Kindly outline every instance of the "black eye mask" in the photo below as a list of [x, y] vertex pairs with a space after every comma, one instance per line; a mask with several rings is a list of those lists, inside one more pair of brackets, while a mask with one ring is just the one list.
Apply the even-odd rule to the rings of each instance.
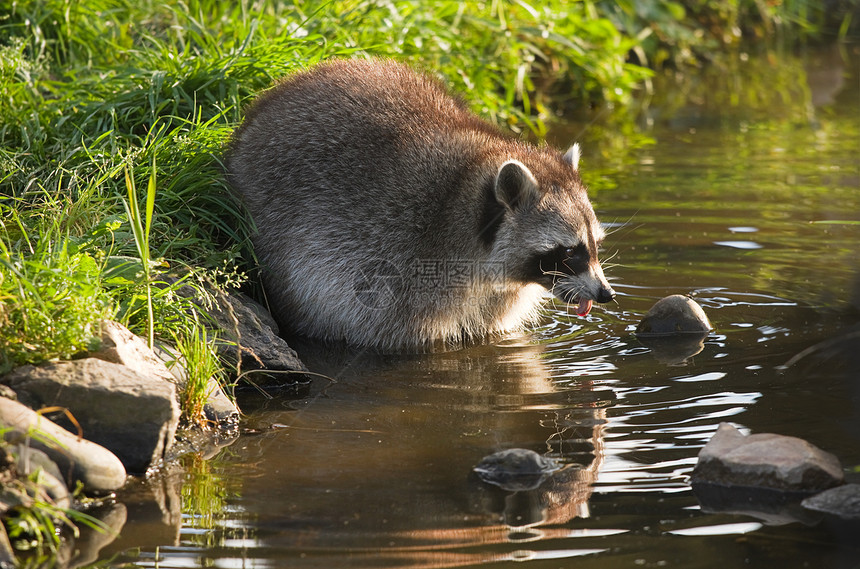
[[580, 274], [587, 271], [590, 260], [588, 250], [584, 244], [579, 244], [573, 247], [566, 247], [560, 246], [539, 257], [540, 266], [537, 268], [543, 272], [555, 272], [570, 275]]

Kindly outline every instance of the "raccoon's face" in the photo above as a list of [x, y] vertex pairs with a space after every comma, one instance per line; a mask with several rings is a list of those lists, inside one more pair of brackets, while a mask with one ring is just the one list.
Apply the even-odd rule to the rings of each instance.
[[614, 299], [615, 293], [608, 283], [598, 260], [598, 251], [604, 236], [604, 232], [595, 215], [577, 171], [579, 148], [576, 144], [564, 156], [565, 176], [549, 177], [542, 187], [527, 166], [515, 160], [506, 161], [498, 171], [495, 188], [496, 199], [508, 209], [509, 226], [505, 236], [507, 273], [518, 281], [541, 284], [567, 305], [575, 305], [576, 313], [583, 316], [588, 314], [594, 302], [607, 303]]

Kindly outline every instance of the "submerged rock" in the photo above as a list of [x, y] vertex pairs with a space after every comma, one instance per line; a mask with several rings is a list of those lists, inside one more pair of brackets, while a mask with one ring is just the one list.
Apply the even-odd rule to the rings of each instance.
[[677, 334], [706, 334], [713, 329], [710, 322], [702, 307], [690, 298], [682, 295], [671, 295], [657, 301], [640, 322], [636, 330], [637, 336], [645, 337], [662, 336], [669, 336]]
[[691, 475], [691, 481], [694, 485], [700, 483], [742, 487], [765, 488], [788, 492], [816, 493], [843, 483], [842, 466], [836, 457], [799, 438], [772, 434], [756, 434], [745, 436], [729, 423], [721, 423], [717, 431], [698, 455], [698, 461]]
[[[175, 387], [172, 382], [156, 380], [124, 366], [95, 358], [86, 358], [79, 360], [58, 362], [36, 367], [23, 365], [1, 379], [17, 393], [19, 401], [34, 409], [53, 406], [66, 407], [80, 424], [84, 437], [112, 451], [131, 473], [144, 473], [149, 467], [158, 463], [173, 443], [180, 416]], [[71, 430], [75, 428], [61, 415], [57, 421]]]
[[65, 429], [20, 403], [0, 397], [0, 422], [5, 428], [3, 435], [6, 442], [27, 446], [44, 452], [59, 468], [58, 472], [62, 474], [68, 487], [74, 488], [78, 482], [82, 482], [84, 492], [90, 494], [107, 493], [118, 489], [125, 483], [126, 471], [121, 461], [113, 454], [103, 447], [85, 439], [80, 439]]
[[771, 526], [783, 525], [796, 522], [811, 526], [817, 523], [820, 517], [814, 513], [801, 507], [800, 501], [810, 496], [809, 492], [790, 492], [761, 487], [729, 486], [699, 482], [694, 482], [691, 487], [700, 504], [702, 511], [706, 513], [726, 513], [753, 517]]
[[825, 491], [803, 500], [802, 506], [810, 510], [834, 516], [840, 519], [848, 521], [860, 521], [860, 484], [846, 484]]
[[531, 490], [538, 487], [553, 473], [560, 469], [559, 463], [553, 459], [545, 457], [531, 450], [515, 448], [498, 452], [486, 457], [473, 469], [482, 481], [509, 491], [520, 491]]
[[710, 321], [702, 308], [690, 298], [682, 295], [672, 295], [659, 300], [642, 319], [636, 329], [636, 337], [645, 347], [649, 348], [659, 362], [669, 365], [684, 365], [688, 359], [704, 350], [704, 342], [712, 328]]

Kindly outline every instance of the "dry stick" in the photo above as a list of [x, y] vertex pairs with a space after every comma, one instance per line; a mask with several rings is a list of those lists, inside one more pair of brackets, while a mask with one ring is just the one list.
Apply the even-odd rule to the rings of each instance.
[[[287, 375], [292, 374], [311, 376], [322, 378], [327, 380], [332, 383], [338, 383], [336, 379], [319, 373], [307, 371], [293, 370], [278, 370], [257, 369], [253, 370], [247, 370], [236, 376], [236, 382], [248, 375], [255, 373], [272, 374], [283, 374]], [[261, 387], [254, 382], [248, 379], [244, 379], [266, 398], [271, 399], [272, 397]]]

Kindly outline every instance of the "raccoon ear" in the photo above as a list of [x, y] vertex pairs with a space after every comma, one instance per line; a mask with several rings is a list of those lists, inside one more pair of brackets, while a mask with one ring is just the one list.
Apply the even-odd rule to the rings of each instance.
[[516, 160], [508, 160], [500, 167], [496, 177], [495, 186], [495, 194], [497, 201], [512, 210], [523, 204], [540, 197], [539, 185], [531, 172], [524, 164]]
[[581, 155], [581, 149], [579, 143], [574, 143], [563, 156], [563, 160], [572, 166], [575, 171], [578, 171], [578, 166]]

